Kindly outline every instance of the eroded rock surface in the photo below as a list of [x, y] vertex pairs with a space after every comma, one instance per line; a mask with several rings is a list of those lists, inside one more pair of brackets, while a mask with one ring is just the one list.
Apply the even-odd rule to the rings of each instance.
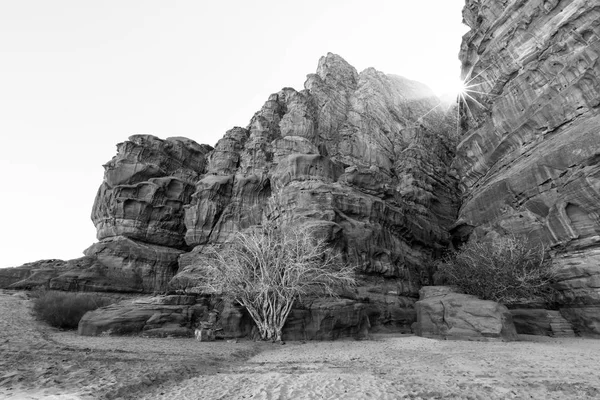
[[[122, 236], [117, 236], [94, 244], [84, 251], [86, 255], [80, 258], [66, 261], [60, 260], [45, 260], [26, 264], [18, 268], [14, 268], [16, 274], [11, 275], [9, 279], [1, 279], [0, 284], [11, 282], [0, 287], [14, 289], [29, 289], [44, 288], [56, 290], [73, 291], [140, 293], [149, 293], [166, 289], [169, 282], [178, 270], [178, 258], [184, 251], [163, 246], [153, 245], [132, 240]], [[14, 269], [7, 269], [7, 273]]]
[[[118, 154], [105, 165], [104, 180], [98, 191], [92, 214], [99, 242], [91, 246], [77, 265], [50, 276], [51, 286], [65, 290], [109, 290], [146, 293], [166, 290], [172, 277], [174, 284], [193, 279], [195, 261], [205, 245], [226, 242], [232, 233], [266, 222], [282, 224], [311, 224], [363, 272], [363, 283], [351, 299], [295, 310], [287, 333], [290, 337], [327, 338], [362, 333], [367, 325], [375, 329], [408, 331], [415, 318], [414, 303], [431, 261], [451, 243], [448, 231], [458, 212], [457, 181], [449, 173], [455, 143], [450, 137], [456, 126], [448, 121], [439, 100], [422, 84], [370, 68], [360, 73], [339, 56], [330, 53], [319, 61], [316, 73], [308, 76], [303, 91], [286, 88], [271, 95], [245, 128], [236, 127], [228, 131], [213, 149], [183, 138], [159, 139], [150, 135], [135, 135], [118, 145]], [[241, 317], [232, 311], [227, 318], [234, 322]]]
[[[370, 291], [367, 303], [358, 302], [374, 326], [408, 330], [415, 318], [414, 305], [426, 265], [449, 244], [448, 229], [455, 220], [458, 206], [456, 181], [448, 173], [453, 154], [453, 142], [449, 137], [454, 126], [445, 119], [444, 109], [429, 89], [417, 82], [379, 72], [371, 68], [359, 73], [342, 58], [330, 53], [319, 61], [317, 73], [309, 75], [302, 91], [286, 88], [272, 95], [245, 128], [238, 127], [228, 131], [208, 157], [206, 174], [200, 177], [190, 204], [185, 207], [186, 243], [196, 249], [181, 258], [181, 277], [193, 275], [194, 254], [200, 253], [203, 245], [226, 242], [232, 233], [269, 221], [285, 224], [307, 223], [318, 227], [319, 233], [346, 254], [349, 261], [358, 264], [362, 273], [385, 278], [388, 282], [361, 288], [361, 292]], [[326, 333], [310, 333], [315, 337], [326, 337]]]
[[[113, 290], [144, 292], [164, 291], [169, 281], [178, 270], [177, 257], [189, 248], [185, 242], [184, 206], [190, 203], [198, 179], [206, 171], [207, 157], [212, 148], [206, 145], [200, 145], [187, 138], [174, 137], [163, 140], [150, 135], [133, 135], [126, 141], [117, 145], [118, 154], [105, 165], [104, 180], [98, 191], [92, 213], [92, 219], [97, 229], [97, 236], [100, 241], [86, 250], [85, 254], [95, 261], [100, 276], [107, 276], [112, 281], [103, 286], [113, 286]], [[95, 270], [89, 268], [83, 276], [77, 272], [61, 278], [68, 285], [84, 280]]]
[[509, 341], [517, 339], [517, 334], [510, 311], [504, 305], [488, 300], [481, 300], [474, 296], [454, 292], [452, 288], [428, 287], [423, 287], [420, 292], [421, 296], [420, 300], [416, 302], [417, 321], [415, 325], [415, 333], [420, 336], [434, 338], [458, 340], [502, 340]]
[[559, 311], [553, 310], [524, 308], [519, 308], [510, 310], [517, 333], [522, 334], [561, 337], [571, 337], [575, 335], [571, 324], [563, 317]]
[[152, 244], [186, 249], [184, 238], [185, 231], [183, 206], [189, 203], [199, 176], [205, 172], [206, 155], [212, 148], [185, 138], [170, 138], [162, 140], [150, 135], [134, 135], [124, 142], [117, 145], [118, 154], [105, 165], [104, 181], [100, 187], [93, 207], [92, 218], [97, 230], [97, 236], [99, 240], [118, 236], [122, 236]]
[[466, 236], [472, 232], [475, 237], [506, 235], [524, 235], [554, 247], [557, 252], [555, 261], [560, 270], [561, 305], [569, 311], [564, 313], [582, 332], [599, 333], [600, 315], [588, 312], [600, 303], [600, 151], [600, 4], [596, 1], [581, 0], [559, 1], [519, 1], [468, 0], [463, 12], [464, 20], [472, 29], [464, 38], [460, 55], [463, 65], [463, 73], [472, 89], [462, 110], [465, 134], [459, 146], [455, 166], [460, 177], [464, 199], [455, 229], [456, 236]]
[[421, 84], [399, 77], [384, 74], [371, 68], [359, 73], [340, 57], [330, 53], [319, 61], [316, 74], [309, 75], [302, 91], [286, 88], [270, 96], [261, 110], [256, 113], [246, 128], [233, 128], [220, 140], [208, 158], [207, 173], [199, 179], [190, 205], [186, 207], [187, 245], [195, 246], [226, 241], [231, 233], [268, 221], [318, 224], [323, 235], [347, 254], [350, 261], [358, 263], [363, 272], [404, 282], [404, 287], [413, 289], [405, 295], [416, 299], [420, 278], [420, 268], [449, 243], [448, 228], [455, 219], [457, 208], [455, 180], [447, 174], [452, 157], [452, 144], [443, 125], [443, 108], [430, 90]]
[[7, 288], [21, 290], [27, 290], [41, 288], [48, 288], [51, 280], [69, 269], [69, 263], [73, 264], [77, 264], [81, 259], [67, 261], [56, 259], [50, 259], [48, 260], [43, 260], [27, 263], [21, 266], [12, 268], [4, 268], [0, 269], [0, 288]]
[[[135, 334], [158, 337], [175, 336], [193, 337], [195, 328], [202, 326], [210, 326], [218, 338], [224, 339], [247, 337], [252, 334], [254, 325], [248, 313], [241, 307], [219, 299], [202, 296], [171, 295], [130, 299], [89, 312], [80, 320], [78, 333], [85, 336]], [[283, 340], [331, 340], [344, 337], [367, 338], [370, 327], [365, 305], [355, 301], [346, 299], [337, 301], [327, 300], [317, 300], [298, 308], [292, 310], [283, 331]]]
[[165, 296], [167, 297], [144, 298], [133, 300], [127, 300], [86, 313], [79, 323], [78, 331], [79, 335], [91, 336], [117, 334], [147, 333], [148, 336], [190, 336], [194, 333], [192, 325], [196, 319], [200, 319], [207, 313], [208, 309], [205, 305], [197, 304], [195, 296]]

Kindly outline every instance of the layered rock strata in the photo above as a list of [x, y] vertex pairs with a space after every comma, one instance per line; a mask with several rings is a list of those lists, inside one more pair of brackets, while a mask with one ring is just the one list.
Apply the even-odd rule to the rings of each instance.
[[[98, 191], [92, 212], [92, 219], [97, 229], [97, 236], [100, 241], [86, 250], [85, 254], [104, 267], [107, 275], [114, 277], [141, 292], [147, 293], [166, 290], [168, 282], [178, 270], [177, 257], [191, 248], [185, 242], [184, 206], [190, 203], [196, 182], [205, 172], [208, 155], [212, 148], [206, 145], [200, 145], [190, 139], [177, 137], [162, 140], [150, 135], [135, 135], [117, 146], [118, 154], [105, 165], [104, 180]], [[80, 275], [74, 278], [81, 280]]]
[[190, 205], [186, 207], [187, 244], [193, 246], [226, 241], [231, 233], [268, 220], [286, 223], [297, 221], [319, 221], [330, 238], [344, 247], [352, 260], [360, 260], [363, 271], [398, 279], [430, 259], [434, 252], [443, 248], [448, 242], [447, 228], [453, 221], [456, 210], [456, 192], [453, 180], [447, 175], [452, 153], [450, 141], [445, 137], [449, 132], [436, 130], [441, 114], [436, 106], [439, 102], [427, 88], [418, 83], [369, 69], [359, 73], [338, 56], [330, 54], [321, 59], [316, 74], [309, 75], [302, 92], [287, 88], [272, 95], [246, 128], [233, 128], [219, 141], [208, 159], [207, 173], [199, 180]]
[[7, 279], [3, 279], [0, 269], [0, 286], [11, 289], [26, 289], [45, 288], [53, 290], [99, 292], [150, 293], [167, 289], [169, 282], [178, 270], [178, 259], [183, 251], [163, 246], [152, 245], [134, 241], [122, 236], [117, 236], [94, 244], [84, 251], [86, 256], [76, 259], [66, 261], [60, 260], [45, 260], [26, 264], [18, 268], [10, 269], [16, 272]]
[[134, 135], [124, 142], [117, 145], [118, 154], [104, 166], [105, 170], [104, 180], [98, 191], [92, 212], [92, 219], [96, 227], [98, 240], [121, 236], [147, 243], [183, 249], [187, 249], [184, 239], [185, 230], [183, 207], [189, 203], [198, 179], [205, 172], [206, 156], [212, 148], [205, 145], [199, 145], [190, 139], [182, 138], [170, 138], [162, 140], [150, 135]]
[[464, 37], [460, 55], [466, 80], [471, 89], [462, 105], [464, 134], [455, 164], [460, 178], [464, 199], [454, 231], [457, 236], [494, 237], [500, 235], [523, 235], [553, 247], [557, 252], [554, 259], [559, 269], [560, 303], [564, 314], [579, 331], [600, 334], [600, 218], [598, 214], [600, 201], [600, 3], [587, 0], [550, 0], [519, 1], [468, 0], [463, 12], [464, 20], [472, 29]]
[[208, 153], [213, 149], [206, 145], [200, 145], [189, 139], [176, 137], [163, 140], [150, 135], [133, 135], [126, 141], [117, 145], [118, 154], [105, 165], [104, 179], [98, 191], [92, 212], [92, 219], [96, 227], [99, 241], [84, 251], [85, 257], [70, 261], [53, 260], [31, 263], [15, 269], [0, 270], [0, 287], [21, 288], [43, 287], [61, 290], [127, 292], [148, 293], [166, 290], [169, 282], [178, 270], [178, 259], [180, 255], [191, 249], [185, 242], [184, 206], [190, 203], [196, 182], [205, 173]]
[[[102, 334], [120, 335], [125, 334], [137, 334], [156, 337], [177, 336], [190, 337], [194, 335], [195, 328], [202, 326], [210, 326], [218, 338], [240, 338], [252, 335], [254, 324], [246, 311], [241, 307], [222, 301], [217, 301], [206, 296], [170, 295], [125, 300], [96, 310], [86, 314], [79, 323], [78, 334], [88, 336], [96, 336]], [[336, 338], [353, 336], [359, 338], [366, 338], [370, 327], [364, 304], [349, 300], [328, 301], [324, 300], [316, 300], [307, 307], [292, 309], [283, 332], [283, 340], [331, 340]]]
[[[453, 154], [452, 142], [448, 135], [455, 125], [446, 123], [444, 108], [430, 90], [421, 84], [396, 76], [386, 75], [371, 68], [359, 73], [340, 57], [330, 53], [319, 61], [317, 73], [309, 75], [302, 91], [286, 88], [271, 96], [246, 127], [231, 129], [208, 156], [206, 174], [200, 177], [190, 204], [185, 207], [186, 243], [199, 253], [205, 244], [226, 242], [232, 233], [268, 221], [284, 224], [308, 223], [319, 227], [319, 233], [346, 254], [349, 261], [358, 264], [364, 274], [387, 279], [391, 290], [375, 289], [370, 286], [371, 315], [379, 322], [396, 326], [402, 319], [404, 328], [410, 326], [409, 316], [414, 320], [414, 305], [425, 266], [449, 244], [448, 229], [455, 219], [457, 208], [456, 182], [448, 173]], [[187, 254], [182, 260], [182, 268], [194, 261]]]
[[560, 312], [556, 310], [519, 308], [510, 310], [517, 333], [521, 334], [536, 335], [559, 337], [573, 337], [575, 334], [570, 323], [562, 316]]
[[[172, 288], [194, 276], [194, 264], [205, 245], [225, 243], [234, 232], [268, 222], [280, 224], [311, 224], [363, 272], [363, 280], [357, 291], [344, 300], [307, 305], [298, 304], [285, 331], [289, 337], [332, 338], [342, 335], [362, 335], [367, 324], [383, 329], [408, 331], [416, 317], [414, 306], [420, 285], [429, 278], [426, 266], [450, 244], [449, 229], [458, 211], [456, 180], [448, 173], [453, 156], [454, 144], [450, 136], [456, 125], [448, 121], [442, 104], [425, 85], [370, 68], [360, 73], [339, 56], [330, 53], [319, 61], [317, 72], [308, 76], [303, 91], [286, 88], [271, 95], [246, 128], [236, 127], [228, 131], [213, 149], [183, 138], [159, 139], [150, 135], [135, 135], [118, 145], [118, 154], [105, 165], [105, 175], [91, 213], [99, 242], [88, 248], [76, 268], [71, 266], [49, 278], [49, 285], [58, 289], [152, 292], [165, 290], [176, 273]], [[120, 311], [114, 310], [117, 320], [125, 321]]]

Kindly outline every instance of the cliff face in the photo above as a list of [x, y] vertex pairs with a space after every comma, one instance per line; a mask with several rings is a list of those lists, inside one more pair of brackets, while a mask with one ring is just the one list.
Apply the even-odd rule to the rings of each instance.
[[26, 264], [12, 272], [0, 272], [0, 287], [27, 288], [42, 286], [60, 290], [132, 292], [148, 293], [164, 290], [177, 271], [179, 256], [190, 249], [185, 243], [184, 206], [189, 203], [199, 176], [205, 172], [206, 156], [213, 148], [182, 138], [170, 138], [162, 140], [150, 135], [133, 135], [128, 141], [118, 144], [118, 154], [105, 165], [104, 179], [98, 191], [92, 212], [92, 219], [96, 227], [99, 241], [84, 251], [85, 257], [67, 261], [58, 260], [44, 261]]
[[185, 207], [186, 243], [191, 246], [225, 241], [231, 233], [268, 220], [285, 224], [300, 221], [318, 222], [324, 235], [346, 250], [353, 261], [359, 261], [364, 272], [409, 281], [418, 279], [418, 266], [425, 264], [435, 252], [447, 245], [449, 237], [447, 231], [456, 213], [456, 183], [446, 175], [451, 159], [450, 142], [442, 138], [448, 133], [439, 131], [440, 112], [435, 111], [419, 120], [440, 102], [421, 84], [368, 69], [359, 74], [339, 56], [330, 54], [321, 59], [316, 74], [309, 75], [303, 92], [287, 88], [272, 95], [246, 128], [235, 128], [229, 131], [208, 157], [207, 173], [199, 179], [190, 205]]
[[[448, 173], [454, 153], [449, 134], [455, 125], [448, 121], [438, 99], [422, 84], [369, 69], [359, 73], [338, 55], [330, 54], [320, 59], [316, 73], [309, 75], [302, 91], [286, 88], [271, 95], [245, 128], [236, 127], [227, 132], [214, 149], [185, 138], [159, 139], [150, 135], [135, 135], [117, 146], [118, 154], [105, 165], [105, 174], [91, 213], [99, 242], [87, 249], [82, 259], [67, 261], [32, 263], [3, 278], [6, 284], [22, 288], [41, 284], [64, 290], [96, 290], [138, 292], [164, 291], [194, 274], [194, 261], [205, 245], [226, 242], [232, 233], [269, 221], [281, 224], [311, 224], [363, 271], [363, 283], [353, 299], [293, 312], [291, 337], [302, 336], [302, 328], [333, 337], [361, 326], [365, 314], [373, 323], [407, 331], [415, 318], [414, 306], [421, 284], [429, 280], [427, 266], [450, 242], [449, 230], [458, 213], [458, 183]], [[326, 327], [327, 320], [342, 328]]]
[[456, 235], [473, 234], [478, 237], [514, 234], [528, 236], [551, 246], [556, 251], [555, 260], [560, 270], [561, 312], [582, 332], [600, 333], [600, 146], [600, 4], [595, 0], [531, 0], [468, 0], [463, 12], [464, 19], [472, 30], [464, 36], [460, 56], [463, 66], [463, 74], [472, 87], [463, 109], [463, 125], [467, 130], [458, 148], [455, 166], [459, 174], [464, 199], [454, 231]]
[[206, 156], [212, 148], [205, 145], [199, 145], [193, 141], [185, 138], [170, 138], [162, 140], [150, 135], [133, 135], [127, 141], [117, 145], [118, 154], [104, 166], [105, 170], [104, 180], [98, 191], [92, 212], [92, 219], [97, 229], [97, 236], [100, 241], [112, 237], [124, 236], [150, 244], [186, 249], [184, 238], [185, 231], [183, 206], [189, 204], [196, 182], [206, 169]]
[[358, 264], [367, 278], [359, 297], [371, 302], [370, 316], [378, 322], [408, 326], [414, 318], [413, 306], [427, 265], [433, 257], [449, 244], [448, 230], [457, 213], [457, 190], [455, 180], [447, 175], [453, 152], [439, 102], [427, 88], [418, 83], [369, 69], [360, 73], [338, 56], [330, 54], [320, 60], [316, 74], [309, 75], [303, 91], [286, 88], [271, 96], [246, 127], [231, 129], [208, 156], [206, 174], [200, 177], [189, 205], [185, 207], [186, 243], [195, 250], [179, 259], [183, 274], [193, 271], [194, 256], [205, 244], [225, 242], [232, 233], [270, 220], [282, 224], [308, 223], [319, 227], [319, 232], [347, 254], [350, 261]]

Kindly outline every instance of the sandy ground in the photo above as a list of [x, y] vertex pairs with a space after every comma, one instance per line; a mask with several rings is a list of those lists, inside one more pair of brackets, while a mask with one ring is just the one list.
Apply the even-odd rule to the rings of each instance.
[[236, 343], [218, 342], [202, 343], [189, 339], [152, 339], [136, 337], [79, 337], [73, 333], [54, 330], [34, 321], [29, 312], [29, 301], [5, 291], [0, 297], [0, 399], [85, 399], [108, 398], [141, 399], [594, 399], [600, 399], [600, 340], [578, 338], [562, 339], [522, 336], [522, 341], [509, 343], [441, 341], [405, 335], [374, 335], [371, 340], [361, 341], [347, 340], [332, 342], [291, 342], [281, 345], [243, 341]]

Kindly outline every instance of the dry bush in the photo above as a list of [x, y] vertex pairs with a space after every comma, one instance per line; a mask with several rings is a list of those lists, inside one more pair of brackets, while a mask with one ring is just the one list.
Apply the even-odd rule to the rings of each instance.
[[97, 294], [50, 291], [42, 291], [37, 293], [33, 297], [33, 311], [36, 317], [54, 327], [62, 329], [77, 329], [79, 322], [85, 313], [110, 304], [112, 301]]
[[269, 226], [235, 234], [230, 243], [221, 247], [207, 246], [197, 270], [199, 274], [196, 289], [205, 293], [213, 293], [232, 299], [247, 309], [258, 328], [261, 339], [281, 341], [282, 329], [295, 301], [304, 296], [337, 296], [337, 289], [355, 284], [355, 269], [342, 262], [341, 257], [327, 246], [324, 240], [316, 238], [311, 228], [291, 228], [285, 229]]
[[445, 283], [458, 287], [468, 294], [474, 295], [482, 299], [491, 300], [502, 303], [510, 303], [531, 300], [542, 300], [548, 302], [554, 298], [555, 292], [552, 286], [555, 275], [547, 249], [542, 246], [531, 246], [525, 238], [507, 238], [494, 242], [482, 242], [468, 241], [461, 249], [444, 260], [438, 267], [438, 274]]

